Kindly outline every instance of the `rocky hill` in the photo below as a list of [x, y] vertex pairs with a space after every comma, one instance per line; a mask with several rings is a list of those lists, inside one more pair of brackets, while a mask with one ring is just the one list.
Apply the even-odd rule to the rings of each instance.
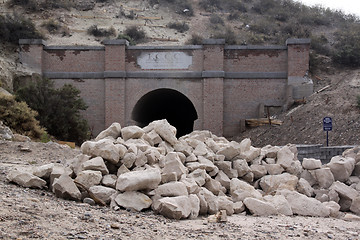
[[[360, 83], [360, 68], [349, 68], [333, 64], [333, 52], [339, 41], [339, 33], [345, 29], [356, 29], [359, 25], [359, 21], [356, 17], [318, 7], [312, 8], [290, 1], [268, 0], [264, 1], [254, 0], [230, 1], [204, 0], [182, 1], [174, 0], [131, 0], [119, 1], [93, 0], [71, 1], [32, 0], [26, 1], [6, 0], [0, 2], [1, 15], [14, 14], [28, 18], [35, 24], [36, 28], [45, 38], [49, 45], [99, 45], [104, 38], [116, 38], [119, 34], [126, 35], [126, 29], [135, 26], [146, 34], [138, 44], [147, 45], [182, 45], [195, 42], [202, 38], [225, 38], [228, 44], [256, 44], [260, 45], [283, 44], [288, 37], [308, 37], [312, 39], [311, 76], [314, 82], [315, 93], [298, 106], [276, 116], [284, 122], [282, 126], [262, 126], [239, 134], [238, 138], [250, 137], [255, 145], [282, 145], [288, 143], [325, 143], [325, 134], [322, 129], [322, 119], [326, 116], [333, 117], [334, 129], [329, 135], [331, 145], [351, 145], [359, 143], [360, 111], [357, 105]], [[1, 43], [0, 48], [0, 75], [2, 87], [12, 91], [12, 79], [16, 76], [29, 74], [31, 70], [22, 68], [17, 61], [17, 47], [8, 43]], [[91, 29], [101, 33], [95, 35]]]

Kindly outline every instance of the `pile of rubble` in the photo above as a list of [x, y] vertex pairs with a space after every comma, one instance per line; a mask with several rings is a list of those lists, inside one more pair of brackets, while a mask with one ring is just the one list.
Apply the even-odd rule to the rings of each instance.
[[245, 139], [239, 143], [215, 136], [210, 131], [195, 131], [178, 139], [176, 137], [176, 129], [165, 120], [158, 120], [143, 128], [135, 126], [121, 127], [119, 123], [114, 123], [98, 135], [95, 140], [83, 143], [81, 147], [82, 154], [64, 164], [47, 164], [27, 171], [13, 170], [8, 174], [8, 180], [26, 187], [46, 188], [48, 186], [58, 197], [95, 204], [108, 205], [114, 209], [124, 208], [139, 211], [150, 208], [157, 213], [173, 219], [195, 218], [200, 215], [216, 214], [220, 213], [231, 215], [245, 212], [260, 216], [273, 215], [296, 215], [330, 217], [340, 217], [347, 211], [360, 215], [360, 147], [348, 150], [343, 155], [332, 158], [330, 163], [323, 165], [319, 159], [304, 159], [301, 163], [297, 158], [297, 149], [293, 144], [281, 147], [269, 146], [258, 148], [252, 147], [250, 139]]

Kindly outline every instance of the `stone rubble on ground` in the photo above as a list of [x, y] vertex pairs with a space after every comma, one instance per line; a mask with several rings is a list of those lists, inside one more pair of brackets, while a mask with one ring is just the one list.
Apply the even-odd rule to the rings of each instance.
[[[86, 202], [90, 199], [103, 202], [115, 210], [120, 207], [139, 211], [150, 208], [157, 213], [169, 218], [178, 219], [195, 218], [201, 215], [215, 216], [216, 221], [225, 221], [226, 216], [247, 212], [257, 216], [280, 215], [297, 215], [308, 216], [356, 218], [360, 213], [360, 180], [359, 176], [360, 147], [345, 151], [342, 156], [333, 157], [329, 163], [322, 165], [320, 160], [308, 158], [300, 162], [297, 158], [296, 146], [290, 144], [282, 147], [266, 146], [262, 148], [252, 147], [250, 139], [245, 139], [239, 143], [216, 136], [208, 131], [195, 131], [178, 139], [176, 137], [176, 129], [165, 120], [157, 120], [143, 128], [132, 126], [121, 128], [120, 123], [115, 123], [98, 135], [95, 140], [84, 142], [81, 147], [82, 154], [64, 164], [49, 164], [25, 171], [13, 170], [7, 175], [8, 180], [25, 187], [42, 188], [49, 187], [58, 197]], [[353, 215], [345, 214], [339, 211], [352, 212]]]

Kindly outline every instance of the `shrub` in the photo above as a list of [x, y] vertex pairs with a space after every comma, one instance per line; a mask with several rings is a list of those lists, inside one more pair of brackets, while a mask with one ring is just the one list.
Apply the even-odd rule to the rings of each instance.
[[117, 38], [120, 39], [124, 39], [128, 41], [130, 46], [136, 45], [136, 43], [130, 36], [123, 34], [120, 33]]
[[360, 26], [356, 26], [346, 28], [342, 31], [340, 31], [335, 34], [336, 39], [336, 43], [334, 47], [333, 58], [334, 62], [339, 64], [348, 66], [353, 67], [360, 67]]
[[181, 33], [186, 32], [188, 29], [189, 31], [189, 25], [185, 22], [171, 22], [166, 26], [169, 28], [174, 29]]
[[177, 13], [182, 15], [193, 16], [194, 14], [192, 5], [191, 1], [187, 0], [149, 0], [149, 4], [153, 6], [153, 5], [157, 4], [162, 5], [167, 5]]
[[88, 28], [87, 33], [96, 37], [104, 37], [115, 36], [115, 29], [112, 27], [108, 28], [110, 29], [98, 28], [97, 25], [93, 25]]
[[193, 45], [200, 45], [202, 44], [204, 39], [203, 38], [203, 37], [197, 34], [192, 34], [191, 38], [187, 40], [186, 44]]
[[29, 108], [25, 102], [19, 102], [15, 100], [15, 97], [5, 95], [0, 93], [0, 120], [4, 122], [6, 126], [7, 126], [17, 133], [28, 136], [32, 138], [39, 139], [42, 135], [46, 133], [44, 129], [40, 127], [39, 122], [35, 117], [39, 114], [37, 112]]
[[225, 24], [222, 18], [219, 16], [215, 14], [212, 14], [210, 17], [210, 23], [213, 24], [218, 24], [224, 26]]
[[79, 95], [80, 91], [68, 84], [59, 89], [54, 89], [54, 83], [48, 79], [41, 78], [36, 81], [16, 91], [16, 95], [18, 100], [26, 101], [28, 105], [39, 113], [38, 118], [42, 126], [46, 128], [49, 134], [60, 140], [71, 141], [75, 142], [79, 145], [85, 140], [89, 138], [89, 128], [86, 120], [81, 116], [80, 111], [88, 109], [85, 103]]
[[210, 12], [214, 12], [218, 10], [223, 10], [230, 11], [228, 10], [234, 11], [247, 12], [247, 8], [246, 7], [241, 1], [235, 0], [201, 0], [199, 3], [200, 7], [206, 11]]
[[233, 30], [231, 28], [227, 27], [224, 33], [218, 33], [213, 37], [221, 39], [225, 39], [225, 43], [229, 45], [233, 45], [237, 44], [237, 37]]
[[312, 36], [311, 39], [311, 48], [314, 50], [319, 54], [321, 54], [329, 56], [331, 55], [331, 50], [329, 46], [328, 48], [328, 42], [327, 38], [323, 35], [319, 36]]
[[147, 37], [145, 31], [143, 29], [139, 28], [136, 26], [130, 26], [125, 29], [124, 34], [130, 37], [136, 44], [145, 41]]
[[59, 23], [52, 19], [51, 19], [47, 21], [42, 24], [41, 26], [47, 29], [48, 32], [54, 34], [54, 33], [58, 33], [62, 27], [61, 26]]
[[0, 41], [7, 42], [14, 44], [18, 44], [20, 38], [21, 39], [25, 39], [29, 38], [36, 39], [43, 38], [43, 36], [36, 30], [35, 26], [31, 20], [22, 17], [16, 14], [12, 15], [8, 15], [4, 16], [0, 15]]
[[253, 5], [253, 6], [252, 10], [259, 14], [264, 14], [275, 8], [277, 6], [277, 2], [274, 0], [261, 0]]
[[42, 1], [30, 0], [10, 0], [8, 3], [10, 7], [17, 6], [21, 6], [26, 9], [35, 12], [40, 11], [46, 9], [57, 9], [61, 8], [69, 10], [69, 9], [75, 5], [75, 2], [71, 0], [46, 0]]

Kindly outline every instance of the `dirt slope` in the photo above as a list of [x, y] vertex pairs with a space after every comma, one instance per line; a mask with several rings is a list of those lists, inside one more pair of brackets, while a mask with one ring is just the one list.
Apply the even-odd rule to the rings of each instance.
[[[329, 133], [329, 145], [358, 145], [360, 142], [360, 110], [357, 106], [357, 97], [360, 93], [360, 70], [345, 70], [331, 75], [323, 74], [312, 78], [315, 80], [314, 89], [314, 93], [306, 99], [306, 104], [293, 107], [290, 111], [280, 114], [277, 118], [285, 122], [282, 126], [269, 125], [251, 129], [240, 135], [237, 139], [241, 139], [246, 137], [250, 137], [254, 145], [258, 146], [273, 145], [286, 145], [287, 143], [302, 144], [322, 144], [326, 145], [326, 134], [323, 130], [322, 122], [323, 118], [327, 116], [332, 117], [333, 123], [333, 131]], [[330, 87], [319, 93], [315, 92], [320, 90], [328, 85]]]

